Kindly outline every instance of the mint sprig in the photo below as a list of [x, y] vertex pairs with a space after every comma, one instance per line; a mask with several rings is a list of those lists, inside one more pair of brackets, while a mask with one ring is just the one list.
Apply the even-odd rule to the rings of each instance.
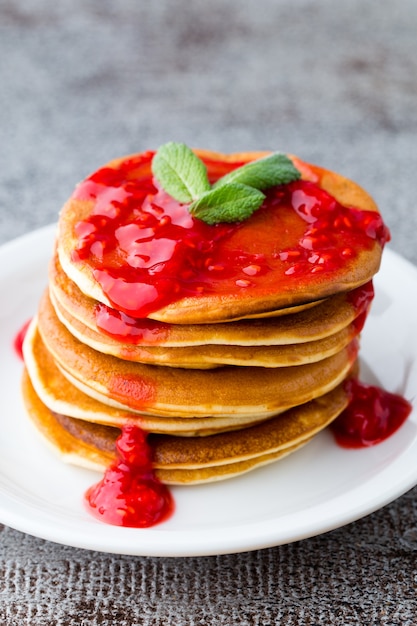
[[216, 188], [232, 183], [238, 183], [250, 186], [260, 190], [265, 190], [280, 184], [285, 184], [297, 179], [301, 176], [300, 172], [296, 169], [292, 162], [285, 154], [277, 152], [267, 156], [246, 164], [232, 171], [221, 178], [212, 186]]
[[213, 188], [201, 196], [189, 206], [189, 211], [196, 217], [211, 225], [224, 222], [229, 223], [244, 221], [252, 215], [261, 205], [266, 196], [262, 192], [250, 186], [238, 183], [230, 183], [218, 188]]
[[152, 170], [154, 175], [168, 194], [180, 202], [185, 203], [191, 202], [210, 189], [206, 168], [204, 164], [189, 147], [181, 143], [170, 142], [160, 147], [153, 158], [152, 163]]
[[262, 204], [265, 198], [262, 190], [299, 179], [301, 175], [287, 156], [281, 153], [274, 153], [268, 156], [246, 164], [219, 179], [214, 185], [210, 186], [206, 168], [202, 160], [185, 144], [170, 142], [160, 147], [153, 158], [151, 171], [164, 190], [181, 203], [189, 203], [189, 211], [196, 217], [211, 225], [223, 222], [240, 222], [249, 218]]

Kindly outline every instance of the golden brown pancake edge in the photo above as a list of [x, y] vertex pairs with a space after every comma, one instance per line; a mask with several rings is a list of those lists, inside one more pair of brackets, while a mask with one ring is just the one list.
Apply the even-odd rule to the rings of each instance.
[[[169, 436], [151, 435], [150, 440], [154, 456], [153, 461], [156, 474], [166, 484], [192, 484], [217, 481], [235, 476], [290, 454], [309, 441], [337, 417], [347, 404], [347, 397], [342, 385], [325, 396], [259, 425], [240, 430], [236, 433], [228, 433], [202, 438], [185, 439]], [[67, 418], [60, 420], [43, 404], [37, 395], [25, 370], [22, 383], [24, 401], [31, 420], [37, 430], [55, 451], [66, 461], [92, 469], [104, 469], [115, 459], [114, 444], [118, 434], [118, 429]]]

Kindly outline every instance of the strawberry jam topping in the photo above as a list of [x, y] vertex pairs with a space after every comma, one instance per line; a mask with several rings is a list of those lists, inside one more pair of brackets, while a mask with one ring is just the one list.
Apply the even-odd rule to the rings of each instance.
[[347, 294], [347, 298], [353, 306], [357, 313], [357, 315], [353, 323], [358, 333], [363, 329], [369, 311], [374, 297], [373, 281], [369, 281], [368, 283], [353, 290]]
[[150, 527], [168, 519], [173, 512], [174, 508], [173, 500], [168, 488], [156, 478], [152, 466], [152, 456], [151, 449], [147, 442], [145, 433], [137, 426], [130, 425], [124, 427], [121, 435], [115, 443], [119, 459], [107, 469], [103, 479], [87, 491], [85, 498], [88, 508], [96, 517], [105, 522], [114, 525], [139, 528]]
[[111, 337], [124, 343], [152, 345], [160, 343], [168, 338], [170, 331], [170, 326], [169, 324], [148, 319], [139, 319], [131, 317], [120, 311], [111, 308], [106, 305], [100, 303], [95, 306], [95, 320], [98, 329]]
[[[78, 243], [71, 257], [74, 262], [83, 261], [90, 265], [94, 276], [113, 307], [132, 318], [146, 318], [155, 311], [185, 297], [203, 294], [240, 296], [249, 290], [253, 296], [301, 289], [324, 281], [348, 266], [362, 250], [371, 250], [377, 242], [382, 247], [389, 238], [389, 233], [378, 213], [343, 206], [314, 182], [301, 180], [267, 190], [264, 205], [243, 223], [209, 225], [191, 215], [187, 206], [174, 200], [153, 180], [150, 169], [153, 152], [120, 161], [115, 168], [104, 167], [80, 184], [73, 195], [73, 199], [93, 203], [89, 216], [76, 224], [75, 233]], [[217, 178], [240, 165], [213, 161], [206, 163], [210, 178]]]
[[13, 342], [13, 346], [16, 354], [19, 358], [23, 360], [23, 344], [28, 328], [30, 324], [31, 320], [27, 320], [24, 324], [20, 329], [14, 338]]
[[363, 384], [354, 378], [345, 383], [349, 396], [349, 405], [344, 411], [331, 425], [331, 429], [338, 444], [347, 448], [360, 448], [375, 445], [390, 437], [402, 425], [409, 415], [412, 409], [411, 404], [401, 396], [383, 390], [378, 387]]

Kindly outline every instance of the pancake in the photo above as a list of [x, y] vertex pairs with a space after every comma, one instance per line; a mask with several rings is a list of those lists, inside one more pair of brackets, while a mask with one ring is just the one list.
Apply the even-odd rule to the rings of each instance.
[[[152, 450], [155, 473], [166, 484], [191, 484], [216, 481], [235, 476], [283, 457], [293, 452], [303, 445], [335, 419], [347, 405], [347, 396], [342, 384], [341, 385], [331, 392], [302, 406], [290, 410], [277, 417], [258, 425], [242, 429], [233, 433], [219, 434], [203, 438], [184, 438], [165, 435], [150, 435], [149, 440]], [[36, 428], [65, 461], [95, 469], [106, 468], [115, 458], [115, 442], [121, 430], [54, 414], [44, 405], [35, 392], [29, 377], [25, 371], [22, 385], [24, 400], [30, 417]]]
[[[177, 230], [190, 234], [197, 227], [186, 206], [174, 201], [152, 179], [151, 164], [154, 153], [149, 152], [114, 160], [81, 183], [63, 208], [59, 219], [57, 245], [59, 259], [64, 272], [86, 296], [136, 317], [145, 312], [149, 319], [178, 324], [214, 323], [262, 315], [295, 306], [316, 302], [331, 295], [351, 290], [369, 281], [378, 270], [383, 246], [388, 236], [373, 199], [354, 182], [336, 173], [291, 158], [301, 171], [303, 185], [296, 183], [285, 192], [281, 189], [270, 192], [263, 206], [248, 219], [236, 225], [198, 226], [199, 248], [192, 252], [195, 240], [179, 241]], [[196, 151], [205, 163], [211, 180], [257, 158], [254, 154], [225, 155]], [[277, 205], [283, 193], [292, 193], [291, 199]], [[319, 196], [321, 214], [317, 217], [315, 213]], [[131, 199], [135, 199], [135, 209], [130, 210]], [[97, 235], [99, 228], [104, 228], [104, 235]], [[125, 221], [119, 216], [126, 210]]]
[[45, 347], [34, 324], [29, 328], [24, 347], [24, 354], [27, 373], [38, 397], [52, 412], [99, 424], [121, 427], [127, 423], [133, 422], [148, 432], [163, 434], [174, 434], [180, 436], [205, 436], [220, 432], [236, 430], [245, 426], [254, 424], [263, 420], [263, 416], [241, 416], [189, 418], [165, 417], [153, 416], [136, 413], [104, 404], [84, 393], [67, 380], [56, 365], [52, 357]]
[[[80, 341], [97, 351], [130, 361], [165, 366], [198, 369], [208, 369], [225, 365], [271, 367], [283, 367], [311, 363], [333, 355], [348, 345], [359, 333], [358, 327], [353, 323], [347, 327], [323, 339], [305, 343], [279, 346], [258, 346], [208, 345], [177, 347], [165, 347], [122, 344], [111, 337], [90, 329], [63, 310], [59, 304], [55, 301], [54, 308], [58, 318], [72, 335]], [[46, 306], [52, 306], [47, 292], [44, 297]]]
[[[207, 343], [226, 344], [230, 342], [239, 345], [264, 345], [304, 341], [303, 332], [308, 333], [316, 332], [318, 336], [308, 335], [312, 339], [317, 339], [329, 334], [327, 325], [322, 322], [322, 316], [337, 317], [335, 321], [341, 325], [346, 325], [345, 314], [351, 322], [358, 313], [352, 301], [343, 294], [326, 300], [327, 306], [310, 319], [307, 315], [304, 321], [302, 315], [293, 322], [283, 321], [281, 330], [281, 320], [274, 318], [293, 317], [296, 313], [304, 312], [322, 303], [322, 301], [310, 302], [274, 311], [267, 311], [254, 317], [249, 315], [238, 323], [190, 324], [173, 324], [147, 319], [138, 319], [123, 317], [126, 321], [125, 337], [128, 338], [129, 323], [132, 333], [137, 332], [143, 345], [151, 345], [158, 344], [175, 347], [186, 345], [203, 345]], [[119, 322], [120, 312], [106, 305], [100, 306], [98, 302], [84, 294], [62, 269], [58, 256], [55, 252], [49, 265], [49, 286], [53, 300], [59, 303], [62, 309], [93, 330], [97, 330], [97, 317], [106, 316]], [[283, 332], [295, 331], [294, 337], [290, 334], [286, 340]], [[248, 338], [247, 333], [251, 328], [257, 332]], [[278, 342], [274, 334], [279, 333]], [[233, 336], [228, 335], [232, 330]]]
[[306, 310], [316, 307], [321, 302], [313, 303], [301, 308], [307, 317], [290, 315], [298, 312], [298, 308], [279, 310], [274, 318], [242, 320], [235, 322], [208, 324], [170, 324], [147, 319], [138, 319], [121, 316], [119, 311], [110, 307], [98, 305], [97, 301], [84, 295], [62, 270], [56, 254], [49, 265], [49, 285], [51, 298], [65, 311], [92, 330], [99, 330], [97, 319], [102, 311], [108, 318], [118, 320], [127, 319], [123, 336], [120, 329], [114, 333], [120, 341], [128, 341], [130, 336], [134, 342], [136, 332], [141, 345], [150, 346], [157, 344], [172, 347], [209, 344], [260, 345], [269, 345], [300, 342], [323, 337], [330, 333], [322, 319], [323, 314], [330, 317], [339, 316], [340, 329], [355, 318], [356, 312], [352, 307], [352, 303], [344, 303], [344, 296], [333, 298], [334, 304], [310, 318]]
[[[311, 342], [326, 338], [344, 329], [365, 312], [366, 313], [373, 296], [372, 282], [350, 292], [336, 295], [315, 303], [310, 303], [309, 307], [300, 312], [281, 311], [282, 315], [263, 319], [242, 320], [235, 322], [212, 324], [196, 324], [184, 325], [161, 323], [149, 320], [137, 320], [130, 318], [125, 322], [119, 312], [111, 308], [98, 305], [96, 301], [85, 296], [78, 288], [63, 272], [55, 255], [51, 261], [49, 271], [49, 282], [50, 296], [61, 322], [72, 327], [79, 340], [81, 332], [75, 330], [78, 322], [95, 333], [101, 333], [101, 341], [118, 348], [120, 357], [134, 360], [136, 345], [142, 347], [183, 347], [208, 345], [245, 346], [270, 346], [295, 344]], [[103, 320], [113, 332], [102, 330], [97, 324], [98, 312]]]
[[268, 417], [293, 406], [304, 403], [329, 391], [343, 380], [356, 360], [358, 345], [355, 339], [345, 348], [336, 354], [319, 362], [294, 367], [270, 368], [226, 366], [208, 370], [198, 370], [161, 367], [126, 361], [100, 353], [81, 343], [61, 324], [51, 308], [44, 308], [41, 303], [38, 320], [39, 330], [43, 341], [64, 375], [86, 394], [117, 407], [159, 416], [196, 417], [215, 415], [251, 415]]

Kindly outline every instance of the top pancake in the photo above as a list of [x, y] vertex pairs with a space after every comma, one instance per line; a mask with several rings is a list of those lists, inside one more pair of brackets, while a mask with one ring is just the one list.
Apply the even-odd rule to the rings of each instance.
[[[157, 210], [163, 213], [168, 207], [177, 222], [188, 226], [193, 221], [186, 206], [175, 202], [153, 184], [151, 172], [152, 153], [144, 153], [112, 161], [81, 184], [63, 208], [60, 216], [57, 243], [59, 259], [65, 273], [85, 295], [130, 315], [177, 324], [201, 324], [222, 322], [257, 316], [267, 316], [291, 307], [309, 304], [335, 294], [351, 290], [369, 281], [378, 270], [383, 245], [388, 236], [378, 215], [377, 207], [371, 197], [355, 183], [340, 175], [302, 162], [291, 157], [312, 190], [324, 191], [335, 199], [342, 212], [339, 219], [332, 209], [332, 222], [324, 233], [324, 219], [300, 216], [311, 201], [310, 196], [298, 200], [297, 210], [287, 204], [276, 209], [273, 200], [278, 188], [270, 192], [264, 205], [244, 222], [227, 227], [227, 236], [219, 243], [217, 226], [204, 226], [210, 240], [211, 256], [202, 248], [201, 257], [202, 269], [193, 284], [194, 278], [181, 278], [188, 265], [174, 265], [169, 276], [164, 273], [169, 265], [168, 252], [175, 245], [170, 238], [157, 238], [151, 228], [144, 228], [144, 219]], [[86, 234], [91, 225], [90, 218], [99, 214], [109, 223], [122, 205], [134, 197], [136, 202], [130, 223], [122, 225], [123, 238], [108, 257], [101, 240], [90, 255], [80, 255], [77, 232]], [[130, 280], [120, 280], [114, 276], [119, 267], [129, 265], [130, 277], [145, 266], [148, 258], [161, 259], [152, 270], [155, 285], [161, 280], [171, 295], [147, 310], [145, 315], [137, 315], [139, 303], [143, 298], [142, 283], [133, 289]], [[227, 155], [195, 150], [206, 164], [211, 182], [238, 166], [265, 155], [260, 153]], [[140, 228], [147, 232], [147, 240], [139, 242], [129, 230], [136, 218], [142, 220]], [[129, 189], [138, 182], [145, 188], [140, 201]], [[126, 304], [124, 296], [119, 300], [120, 293], [125, 287], [131, 290], [134, 302]], [[222, 279], [223, 261], [229, 274], [228, 279]], [[166, 248], [161, 252], [160, 247], [166, 240]], [[113, 288], [117, 282], [117, 293]]]
[[[323, 339], [343, 330], [356, 319], [359, 326], [358, 317], [366, 313], [373, 296], [373, 288], [371, 282], [351, 292], [338, 294], [304, 308], [303, 310], [261, 319], [246, 319], [233, 322], [212, 324], [171, 324], [149, 320], [138, 320], [132, 319], [124, 323], [122, 318], [115, 309], [101, 305], [97, 306], [96, 301], [84, 295], [62, 270], [56, 254], [49, 264], [49, 287], [51, 298], [57, 312], [61, 311], [60, 319], [75, 319], [92, 331], [100, 333], [103, 341], [118, 345], [127, 358], [134, 360], [134, 352], [144, 347], [183, 347], [212, 345], [227, 346], [281, 346], [293, 344], [302, 344]], [[100, 317], [103, 327], [97, 322]]]

